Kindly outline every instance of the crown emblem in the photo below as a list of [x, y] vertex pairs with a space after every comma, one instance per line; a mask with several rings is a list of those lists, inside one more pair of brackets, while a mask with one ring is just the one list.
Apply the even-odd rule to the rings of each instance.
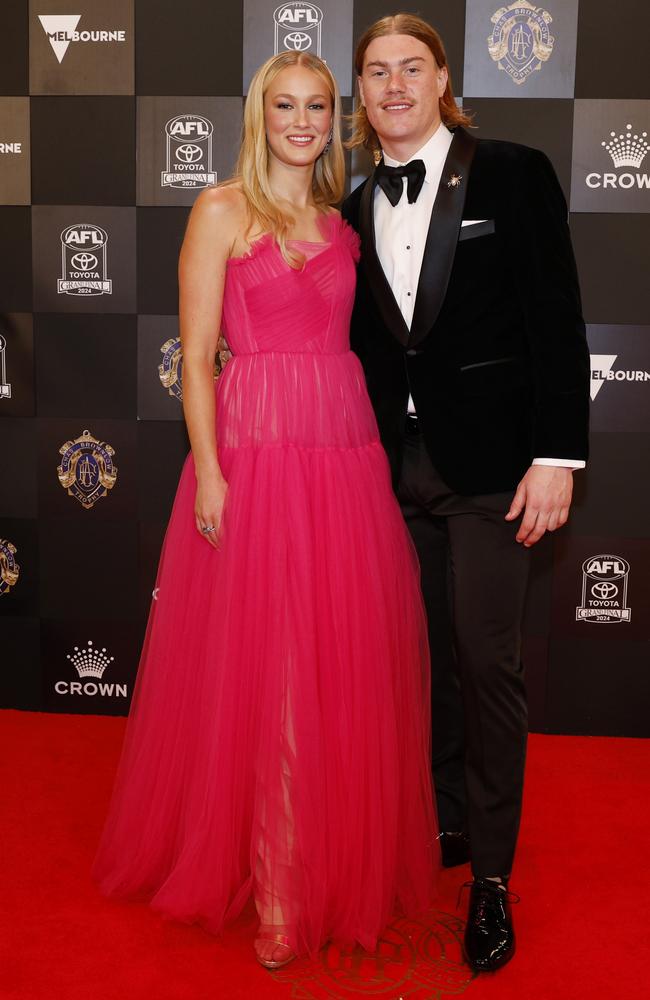
[[648, 133], [645, 131], [640, 134], [632, 134], [632, 124], [626, 124], [626, 133], [617, 135], [613, 130], [610, 134], [611, 140], [600, 143], [611, 156], [614, 166], [619, 167], [640, 167], [650, 147], [647, 138]]
[[80, 678], [85, 677], [92, 677], [101, 678], [107, 666], [114, 660], [114, 656], [108, 656], [105, 646], [100, 650], [93, 647], [92, 640], [89, 640], [86, 647], [80, 650], [76, 645], [73, 654], [67, 654], [67, 658], [72, 662]]

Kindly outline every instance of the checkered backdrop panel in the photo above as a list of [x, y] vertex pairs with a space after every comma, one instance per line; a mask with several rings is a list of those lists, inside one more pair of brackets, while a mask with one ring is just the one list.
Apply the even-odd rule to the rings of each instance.
[[[180, 404], [176, 263], [188, 213], [199, 190], [228, 176], [233, 168], [245, 95], [254, 68], [275, 49], [296, 48], [322, 53], [339, 78], [348, 111], [353, 100], [352, 42], [367, 25], [392, 9], [376, 0], [324, 0], [279, 4], [279, 0], [184, 0], [80, 0], [5, 0], [0, 51], [0, 627], [2, 705], [65, 712], [123, 714], [128, 710], [163, 534], [188, 444]], [[547, 0], [541, 8], [525, 1], [499, 7], [497, 0], [427, 1], [401, 7], [419, 12], [437, 26], [445, 40], [456, 92], [473, 114], [478, 135], [514, 140], [545, 149], [553, 162], [568, 200], [592, 355], [592, 455], [587, 472], [576, 474], [576, 502], [569, 527], [537, 545], [526, 616], [524, 654], [534, 730], [572, 733], [648, 735], [650, 599], [650, 317], [646, 275], [650, 230], [650, 75], [646, 72], [650, 8], [632, 0]], [[368, 166], [356, 157], [349, 170], [355, 185]], [[518, 266], [527, 269], [527, 247], [522, 244]]]

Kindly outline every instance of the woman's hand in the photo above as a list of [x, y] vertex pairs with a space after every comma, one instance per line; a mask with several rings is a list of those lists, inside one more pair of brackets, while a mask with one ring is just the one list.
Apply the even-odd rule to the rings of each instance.
[[[214, 475], [206, 479], [198, 480], [195, 503], [195, 517], [197, 529], [203, 538], [211, 544], [215, 549], [219, 549], [221, 524], [228, 485], [223, 477]], [[205, 526], [214, 529], [208, 532], [202, 530]]]

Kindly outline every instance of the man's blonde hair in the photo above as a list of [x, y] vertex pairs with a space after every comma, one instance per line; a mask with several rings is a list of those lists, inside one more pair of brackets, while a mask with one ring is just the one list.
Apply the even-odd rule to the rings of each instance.
[[[422, 42], [429, 48], [438, 67], [448, 69], [447, 59], [442, 39], [436, 30], [419, 16], [408, 13], [399, 13], [379, 19], [367, 29], [358, 42], [355, 53], [354, 62], [357, 78], [362, 76], [366, 52], [371, 42], [380, 37], [398, 34], [411, 36]], [[351, 117], [353, 133], [346, 145], [349, 149], [362, 146], [374, 153], [380, 150], [380, 143], [376, 133], [369, 120], [366, 111], [357, 94], [357, 108]], [[440, 99], [440, 112], [442, 121], [446, 126], [471, 125], [471, 118], [455, 104], [450, 75], [444, 93]]]

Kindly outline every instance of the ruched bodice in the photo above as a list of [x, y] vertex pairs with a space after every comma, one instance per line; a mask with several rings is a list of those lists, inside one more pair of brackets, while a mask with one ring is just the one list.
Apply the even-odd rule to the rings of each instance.
[[217, 431], [222, 449], [290, 443], [302, 447], [358, 447], [378, 440], [375, 417], [368, 401], [362, 367], [349, 346], [349, 326], [355, 287], [355, 264], [360, 254], [357, 234], [338, 215], [322, 217], [323, 244], [293, 241], [292, 245], [307, 257], [302, 270], [290, 268], [270, 234], [258, 239], [248, 254], [228, 260], [221, 325], [232, 354], [218, 385]]

